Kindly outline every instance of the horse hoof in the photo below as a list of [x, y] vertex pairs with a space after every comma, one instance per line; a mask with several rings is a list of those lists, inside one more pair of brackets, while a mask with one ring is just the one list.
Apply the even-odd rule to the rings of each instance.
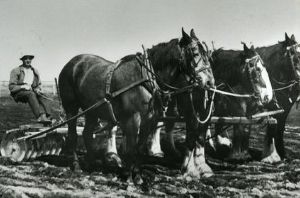
[[203, 171], [201, 175], [202, 178], [208, 178], [213, 176], [214, 174], [210, 167], [207, 167], [210, 169], [204, 170]]
[[118, 154], [111, 152], [109, 152], [105, 154], [105, 160], [106, 164], [110, 167], [113, 167], [122, 168], [122, 162], [119, 156], [118, 155]]
[[82, 170], [79, 164], [79, 162], [73, 162], [71, 169], [74, 173], [78, 173], [78, 174], [82, 173]]
[[261, 160], [263, 163], [274, 164], [278, 163], [282, 160], [281, 159], [277, 152], [273, 152], [268, 156], [266, 157]]
[[163, 158], [164, 156], [164, 152], [160, 151], [162, 152], [156, 152], [156, 153], [149, 151], [149, 156], [154, 157]]
[[139, 175], [141, 174], [137, 174], [133, 179], [134, 184], [137, 185], [141, 185], [143, 182], [143, 180], [141, 176]]
[[243, 162], [247, 161], [251, 159], [251, 155], [247, 152], [249, 151], [243, 151], [241, 152], [234, 152], [229, 156], [228, 160], [234, 162]]

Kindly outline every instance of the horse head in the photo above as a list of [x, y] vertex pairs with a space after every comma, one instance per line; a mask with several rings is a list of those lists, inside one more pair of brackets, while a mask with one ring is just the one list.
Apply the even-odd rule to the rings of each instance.
[[294, 35], [291, 35], [291, 37], [288, 36], [286, 32], [285, 34], [285, 41], [281, 42], [283, 47], [282, 48], [284, 55], [286, 58], [287, 64], [284, 64], [288, 66], [287, 67], [283, 69], [287, 75], [286, 78], [287, 80], [292, 81], [297, 81], [299, 84], [300, 78], [300, 44], [298, 43], [297, 42]]
[[242, 55], [242, 63], [244, 66], [242, 67], [243, 71], [250, 81], [250, 87], [253, 91], [255, 95], [258, 99], [257, 101], [259, 106], [261, 106], [268, 103], [272, 100], [273, 96], [273, 92], [269, 76], [263, 62], [261, 58], [255, 50], [253, 45], [249, 49], [245, 43], [241, 43], [244, 45], [244, 49]]
[[210, 63], [209, 58], [210, 53], [206, 45], [205, 44], [205, 49], [197, 37], [193, 29], [191, 31], [189, 36], [182, 28], [182, 37], [179, 42], [179, 45], [181, 50], [181, 54], [183, 62], [183, 70], [188, 74], [189, 81], [194, 81], [200, 86], [204, 88], [208, 88], [215, 87], [215, 82]]

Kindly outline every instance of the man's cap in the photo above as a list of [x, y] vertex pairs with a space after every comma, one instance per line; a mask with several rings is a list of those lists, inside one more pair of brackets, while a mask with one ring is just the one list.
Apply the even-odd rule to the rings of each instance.
[[25, 55], [21, 57], [20, 60], [22, 60], [22, 61], [28, 58], [31, 60], [34, 58], [34, 55]]

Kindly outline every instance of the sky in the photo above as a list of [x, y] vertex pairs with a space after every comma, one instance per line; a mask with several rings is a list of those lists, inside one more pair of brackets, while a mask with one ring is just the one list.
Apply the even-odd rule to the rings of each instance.
[[181, 37], [181, 26], [188, 32], [193, 27], [199, 39], [208, 43], [215, 42], [215, 46], [227, 49], [242, 49], [241, 41], [258, 46], [272, 45], [284, 39], [284, 33], [296, 35], [296, 40], [300, 41], [300, 0], [173, 0], [50, 0], [0, 0], [0, 81], [9, 79], [10, 70], [22, 64], [19, 59], [23, 54], [34, 54], [35, 58], [32, 63], [40, 72], [43, 81], [54, 81], [65, 64], [73, 57], [79, 54], [86, 53], [96, 54], [111, 61], [115, 61], [126, 55], [141, 51], [142, 43], [147, 47]]

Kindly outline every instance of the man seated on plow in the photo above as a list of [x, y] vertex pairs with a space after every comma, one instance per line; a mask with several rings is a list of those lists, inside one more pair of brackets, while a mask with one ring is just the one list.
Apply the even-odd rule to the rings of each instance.
[[32, 59], [35, 57], [32, 55], [25, 55], [19, 59], [23, 62], [23, 64], [13, 69], [10, 74], [9, 89], [13, 98], [16, 102], [29, 103], [30, 107], [38, 122], [47, 123], [51, 122], [50, 108], [47, 102], [45, 97], [41, 91], [41, 83], [40, 76], [37, 70], [31, 66]]

